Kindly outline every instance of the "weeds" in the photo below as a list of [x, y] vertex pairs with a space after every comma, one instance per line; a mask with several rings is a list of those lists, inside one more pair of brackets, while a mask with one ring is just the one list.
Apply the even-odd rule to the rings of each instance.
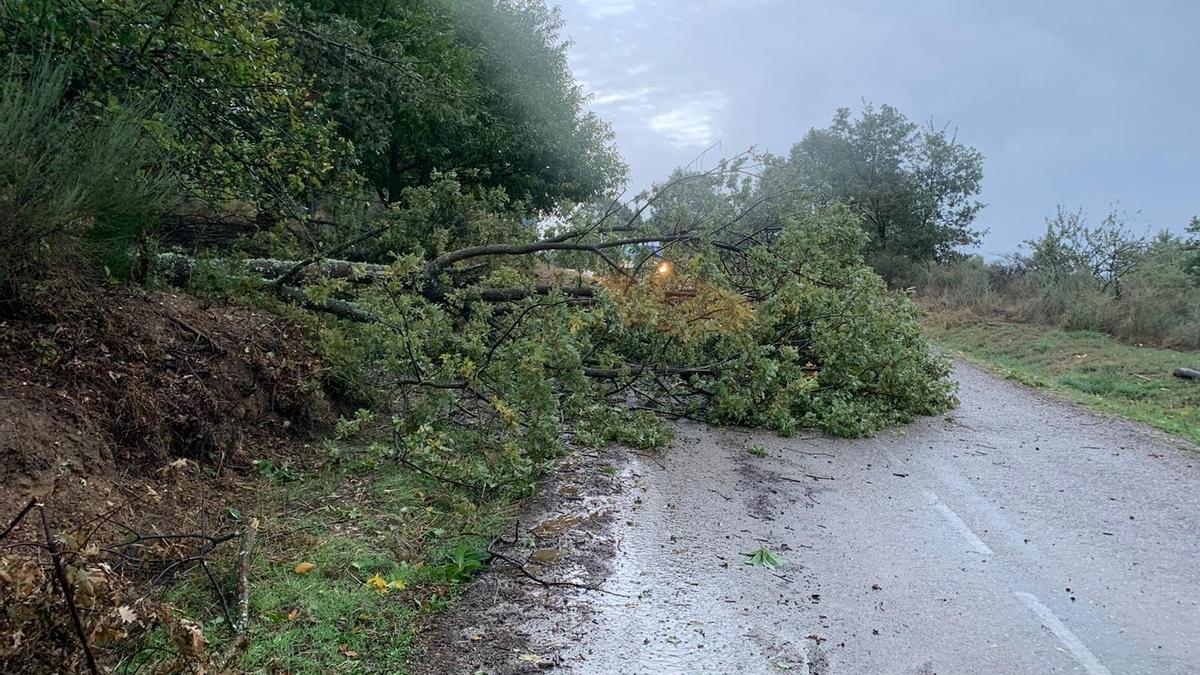
[[[280, 466], [270, 468], [273, 486], [257, 509], [263, 515], [260, 543], [251, 576], [253, 641], [238, 667], [251, 672], [401, 672], [418, 648], [414, 640], [424, 616], [443, 610], [460, 585], [485, 568], [487, 541], [478, 533], [498, 531], [507, 516], [503, 500], [480, 501], [453, 485], [437, 483], [396, 463], [372, 456], [369, 450], [349, 444], [338, 458], [319, 470], [292, 473], [287, 481], [280, 479]], [[202, 626], [211, 651], [218, 652], [231, 637], [203, 575], [195, 574], [175, 588], [168, 600], [193, 616], [214, 617]]]

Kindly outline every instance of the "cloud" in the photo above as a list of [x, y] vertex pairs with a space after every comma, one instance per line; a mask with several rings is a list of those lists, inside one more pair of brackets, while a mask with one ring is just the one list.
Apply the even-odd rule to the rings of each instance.
[[717, 140], [719, 132], [716, 114], [725, 107], [726, 99], [720, 92], [712, 91], [702, 93], [680, 103], [668, 110], [650, 116], [646, 126], [652, 131], [662, 136], [672, 145], [679, 148], [698, 147], [708, 146]]
[[649, 87], [642, 87], [638, 89], [606, 91], [594, 91], [590, 102], [593, 106], [602, 107], [623, 104], [621, 108], [633, 103], [644, 103], [655, 90]]
[[602, 18], [618, 16], [629, 13], [636, 8], [636, 4], [634, 0], [580, 0], [580, 2], [585, 8], [590, 17], [598, 19]]

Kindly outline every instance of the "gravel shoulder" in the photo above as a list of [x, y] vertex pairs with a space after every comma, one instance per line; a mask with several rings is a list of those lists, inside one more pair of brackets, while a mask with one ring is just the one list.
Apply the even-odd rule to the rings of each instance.
[[[1187, 673], [1200, 669], [1200, 469], [1196, 449], [1130, 422], [1107, 418], [958, 364], [961, 407], [948, 416], [923, 419], [871, 439], [837, 439], [812, 434], [783, 439], [767, 433], [680, 424], [676, 441], [662, 455], [646, 456], [619, 449], [573, 457], [527, 508], [514, 543], [501, 549], [539, 578], [600, 587], [603, 592], [568, 586], [541, 586], [503, 562], [471, 585], [460, 603], [431, 630], [423, 672], [517, 673], [555, 669], [584, 673], [745, 672], [858, 673], [1056, 672], [1073, 673]], [[746, 565], [744, 554], [766, 547], [783, 561], [776, 570]], [[746, 452], [756, 444], [768, 450], [765, 458]]]

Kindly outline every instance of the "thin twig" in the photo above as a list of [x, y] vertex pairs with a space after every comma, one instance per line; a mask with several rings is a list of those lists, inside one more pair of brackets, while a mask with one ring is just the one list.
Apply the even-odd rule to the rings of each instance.
[[229, 608], [224, 593], [212, 572], [208, 564], [207, 560], [201, 559], [201, 565], [215, 592], [220, 603], [226, 624], [232, 629], [236, 629], [229, 611]]
[[95, 675], [99, 674], [99, 670], [89, 645], [75, 601], [73, 592], [67, 580], [61, 561], [61, 555], [53, 540], [44, 506], [40, 512], [47, 547], [50, 553], [56, 578], [67, 604], [72, 620], [74, 628], [84, 653], [90, 671]]
[[243, 529], [239, 554], [239, 572], [237, 588], [238, 596], [238, 618], [234, 628], [236, 634], [241, 635], [247, 631], [249, 624], [249, 611], [250, 591], [248, 577], [254, 536], [258, 526], [258, 519], [251, 519]]
[[597, 586], [593, 586], [569, 581], [554, 581], [542, 579], [534, 575], [527, 570], [523, 564], [505, 555], [489, 549], [487, 554], [510, 564], [526, 577], [545, 587], [559, 586], [579, 588], [580, 589], [598, 592], [623, 598], [629, 598], [630, 596], [603, 589]]
[[32, 498], [26, 506], [21, 510], [0, 535], [0, 540], [2, 540], [8, 536], [20, 523], [31, 509], [38, 504], [36, 498]]
[[[828, 480], [831, 481], [836, 479], [834, 477], [820, 476], [809, 474], [802, 474], [806, 477], [814, 481]], [[797, 483], [806, 483], [806, 481], [796, 478], [779, 475], [775, 477], [785, 481]]]

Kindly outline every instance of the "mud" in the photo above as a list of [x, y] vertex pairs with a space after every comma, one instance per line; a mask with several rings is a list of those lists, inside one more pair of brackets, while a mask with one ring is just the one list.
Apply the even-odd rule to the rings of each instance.
[[[811, 435], [789, 438], [682, 423], [677, 439], [660, 458], [618, 451], [576, 459], [528, 510], [515, 551], [554, 550], [554, 561], [528, 568], [552, 578], [599, 585], [606, 593], [567, 587], [542, 587], [501, 566], [474, 583], [460, 605], [438, 625], [424, 672], [734, 673], [936, 673], [981, 672], [1180, 673], [1200, 671], [1200, 568], [1200, 467], [1196, 450], [1134, 424], [1102, 417], [959, 365], [962, 407], [946, 417], [928, 418], [871, 439], [850, 440]], [[782, 562], [778, 570], [748, 565], [748, 554], [765, 547]], [[767, 458], [747, 453], [754, 444], [768, 449]], [[549, 523], [545, 541], [532, 533]]]
[[[592, 613], [591, 596], [604, 593], [579, 587], [604, 588], [618, 553], [619, 540], [611, 535], [617, 527], [613, 515], [626, 506], [623, 498], [632, 475], [626, 471], [613, 474], [613, 467], [629, 465], [633, 455], [619, 447], [597, 452], [577, 452], [568, 457], [542, 485], [538, 496], [524, 504], [511, 532], [495, 543], [493, 549], [513, 561], [493, 560], [491, 570], [471, 583], [452, 610], [423, 632], [421, 643], [423, 656], [411, 669], [417, 674], [471, 673], [480, 672], [502, 674], [542, 672], [559, 666], [573, 639], [583, 639]], [[542, 585], [520, 572], [512, 563], [523, 563], [524, 570], [551, 585]]]

